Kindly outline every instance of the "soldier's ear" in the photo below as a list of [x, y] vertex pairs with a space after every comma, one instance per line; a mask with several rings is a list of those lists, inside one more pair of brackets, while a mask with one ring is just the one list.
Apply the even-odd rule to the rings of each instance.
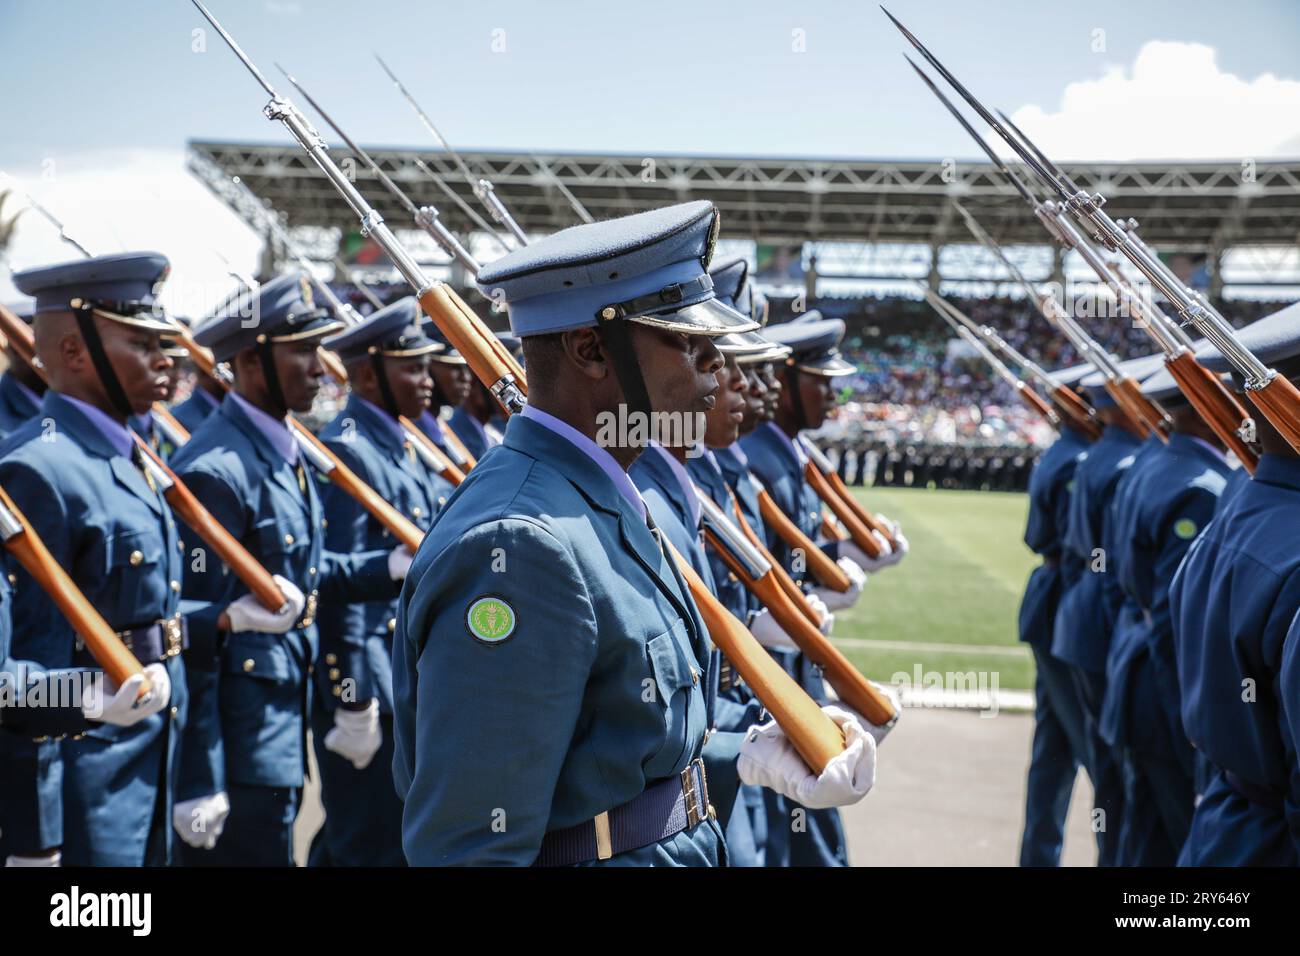
[[611, 373], [610, 365], [601, 336], [595, 326], [568, 330], [560, 335], [566, 359], [579, 373], [594, 381], [605, 380]]

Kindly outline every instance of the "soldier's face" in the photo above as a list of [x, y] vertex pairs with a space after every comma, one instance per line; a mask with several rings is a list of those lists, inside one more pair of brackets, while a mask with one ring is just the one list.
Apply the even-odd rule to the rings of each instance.
[[429, 369], [430, 363], [426, 355], [401, 358], [390, 357], [385, 359], [385, 370], [397, 409], [400, 414], [412, 419], [417, 418], [429, 407], [433, 392], [433, 381]]
[[715, 407], [706, 414], [705, 444], [711, 447], [725, 447], [730, 445], [738, 438], [747, 405], [746, 393], [748, 386], [743, 372], [732, 356], [725, 356], [725, 366], [715, 374], [720, 387]]
[[775, 371], [774, 363], [766, 362], [759, 365], [758, 374], [766, 390], [761, 421], [774, 421], [779, 405], [783, 386]]
[[473, 374], [467, 365], [453, 364], [431, 361], [430, 366], [433, 382], [436, 387], [438, 399], [448, 405], [459, 406], [469, 394], [473, 379]]
[[115, 372], [134, 414], [138, 415], [148, 411], [155, 401], [165, 401], [172, 386], [168, 380], [175, 363], [163, 351], [159, 333], [109, 320], [95, 318], [105, 353]]
[[630, 322], [633, 333], [634, 345], [654, 412], [707, 413], [715, 406], [719, 385], [716, 373], [724, 366], [722, 358], [709, 336], [691, 335]]
[[738, 434], [747, 434], [754, 429], [759, 422], [766, 420], [767, 399], [769, 392], [757, 365], [750, 365], [747, 370], [746, 377], [745, 404]]
[[297, 413], [310, 412], [323, 381], [324, 369], [318, 355], [319, 339], [308, 339], [302, 341], [276, 344], [272, 350], [280, 385], [288, 410]]
[[831, 379], [825, 376], [815, 375], [800, 371], [796, 375], [806, 419], [805, 426], [810, 429], [819, 428], [825, 421], [832, 404]]

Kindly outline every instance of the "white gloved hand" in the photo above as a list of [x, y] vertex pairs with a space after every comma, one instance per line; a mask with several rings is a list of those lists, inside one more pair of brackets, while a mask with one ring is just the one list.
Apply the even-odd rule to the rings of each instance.
[[771, 614], [768, 608], [763, 608], [750, 619], [749, 629], [759, 644], [772, 650], [798, 650], [797, 646], [786, 632]]
[[876, 514], [877, 519], [888, 527], [895, 544], [892, 549], [891, 564], [898, 564], [907, 554], [909, 550], [909, 543], [901, 531], [901, 526], [882, 514]]
[[842, 610], [853, 606], [859, 600], [868, 575], [856, 562], [847, 557], [840, 557], [836, 562], [849, 580], [849, 587], [846, 591], [840, 592], [828, 587], [820, 586], [814, 588], [812, 593], [819, 597], [830, 611]]
[[819, 775], [813, 774], [775, 721], [751, 727], [741, 746], [738, 762], [739, 777], [743, 783], [766, 787], [808, 808], [817, 809], [850, 805], [859, 801], [871, 788], [875, 779], [876, 742], [863, 726], [859, 717], [846, 709], [828, 704], [821, 709], [844, 730], [847, 745], [845, 750], [831, 760]]
[[42, 868], [61, 867], [61, 851], [56, 851], [53, 855], [35, 857], [11, 855], [6, 858], [5, 867], [12, 868]]
[[880, 546], [880, 556], [874, 559], [870, 557], [851, 539], [840, 541], [839, 550], [841, 554], [847, 556], [868, 573], [873, 573], [890, 566], [896, 562], [893, 556], [888, 542], [883, 536], [873, 530], [872, 534]]
[[413, 561], [414, 555], [406, 545], [400, 545], [391, 551], [388, 557], [388, 570], [391, 579], [395, 581], [404, 580]]
[[[169, 703], [171, 688], [169, 675], [161, 663], [154, 663], [145, 667], [143, 673], [133, 675], [109, 696], [105, 697], [107, 678], [94, 680], [83, 690], [82, 711], [85, 718], [125, 727], [131, 726], [163, 709]], [[140, 688], [147, 675], [151, 688], [144, 696], [140, 696]]]
[[334, 715], [334, 726], [327, 733], [324, 740], [325, 748], [348, 759], [358, 771], [367, 767], [382, 744], [383, 737], [380, 725], [378, 700], [372, 698], [364, 711], [350, 711], [341, 707], [336, 709]]
[[834, 622], [834, 616], [823, 600], [814, 593], [805, 594], [805, 599], [815, 613], [819, 620], [818, 628], [825, 635], [829, 635]]
[[192, 847], [209, 850], [213, 849], [223, 830], [225, 822], [231, 808], [227, 794], [223, 791], [203, 797], [176, 802], [173, 807], [173, 827], [183, 841]]
[[292, 629], [301, 616], [305, 605], [304, 595], [296, 585], [279, 575], [274, 575], [273, 579], [287, 600], [286, 608], [278, 612], [267, 610], [253, 594], [243, 595], [228, 606], [226, 610], [232, 632], [242, 632], [247, 631], [274, 634], [282, 634]]

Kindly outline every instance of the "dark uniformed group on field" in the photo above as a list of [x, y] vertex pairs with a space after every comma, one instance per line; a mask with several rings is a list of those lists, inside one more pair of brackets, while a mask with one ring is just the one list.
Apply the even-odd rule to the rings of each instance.
[[[408, 297], [347, 326], [316, 303], [306, 276], [290, 273], [234, 295], [192, 333], [218, 364], [172, 412], [190, 436], [175, 448], [157, 417], [174, 392], [185, 334], [155, 303], [168, 260], [153, 252], [103, 256], [16, 272], [15, 285], [32, 299], [33, 364], [14, 353], [0, 386], [7, 438], [0, 448], [0, 484], [71, 579], [144, 667], [120, 685], [89, 679], [75, 700], [56, 699], [68, 677], [103, 677], [89, 646], [22, 565], [7, 557], [0, 644], [8, 694], [0, 711], [0, 852], [10, 865], [289, 865], [312, 740], [326, 818], [309, 851], [312, 864], [638, 864], [845, 865], [845, 839], [837, 808], [860, 800], [874, 783], [877, 744], [887, 732], [837, 700], [769, 611], [702, 542], [701, 495], [745, 520], [802, 585], [824, 631], [861, 594], [867, 575], [901, 561], [908, 542], [892, 522], [869, 556], [850, 539], [823, 543], [848, 586], [817, 587], [800, 555], [763, 523], [760, 486], [810, 539], [836, 527], [805, 479], [804, 429], [820, 427], [831, 406], [831, 379], [853, 369], [837, 355], [843, 324], [813, 314], [761, 331], [744, 261], [711, 262], [718, 212], [704, 201], [570, 229], [517, 250], [481, 270], [478, 287], [508, 303], [515, 350], [528, 365], [529, 404], [507, 423], [451, 343]], [[715, 648], [668, 543], [840, 727], [845, 749], [815, 775], [730, 662]], [[322, 480], [292, 417], [309, 411], [325, 376], [322, 346], [342, 362], [351, 391], [346, 407], [318, 433], [326, 449], [424, 534], [415, 555], [341, 485]], [[176, 478], [268, 573], [285, 602], [272, 611], [171, 507], [135, 438], [163, 454]], [[649, 408], [700, 426], [632, 441], [604, 426], [630, 417], [624, 394], [648, 396]], [[628, 314], [624, 351], [607, 341], [594, 316], [614, 304]], [[416, 447], [427, 439], [468, 471], [456, 488]]]
[[[1094, 442], [1067, 425], [1036, 465], [1030, 484], [1030, 512], [1025, 541], [1044, 561], [1033, 573], [1020, 612], [1020, 637], [1032, 646], [1037, 667], [1036, 718], [1021, 856], [1024, 865], [1054, 865], [1059, 861], [1064, 824], [1077, 767], [1085, 767], [1096, 795], [1091, 817], [1101, 865], [1295, 865], [1300, 844], [1300, 784], [1295, 745], [1300, 727], [1300, 456], [1264, 417], [1253, 418], [1259, 456], [1253, 476], [1228, 454], [1156, 356], [1131, 360], [1122, 366], [1173, 418], [1168, 442], [1143, 432], [1112, 400], [1100, 376], [1084, 365], [1056, 373], [1057, 382], [1085, 390], [1106, 428]], [[1246, 326], [1238, 340], [1289, 380], [1300, 380], [1300, 306], [1291, 306]], [[1225, 377], [1232, 367], [1219, 351], [1203, 343], [1196, 353], [1203, 366]], [[1244, 384], [1234, 370], [1227, 383], [1240, 394]]]

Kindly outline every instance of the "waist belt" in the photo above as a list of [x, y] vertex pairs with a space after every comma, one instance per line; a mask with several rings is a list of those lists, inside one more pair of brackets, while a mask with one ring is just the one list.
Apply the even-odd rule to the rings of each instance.
[[707, 817], [716, 816], [709, 802], [706, 776], [702, 760], [696, 757], [679, 775], [655, 783], [630, 801], [578, 825], [545, 834], [535, 866], [561, 866], [606, 859], [618, 854], [653, 844], [695, 826]]
[[1224, 770], [1225, 779], [1234, 791], [1251, 802], [1272, 810], [1280, 812], [1285, 808], [1281, 793], [1268, 787], [1259, 785], [1245, 779], [1230, 771]]
[[[163, 661], [178, 654], [189, 645], [187, 620], [178, 613], [172, 617], [160, 620], [151, 624], [116, 633], [126, 647], [143, 664]], [[74, 656], [74, 666], [99, 666], [86, 648], [83, 639], [78, 634]]]

